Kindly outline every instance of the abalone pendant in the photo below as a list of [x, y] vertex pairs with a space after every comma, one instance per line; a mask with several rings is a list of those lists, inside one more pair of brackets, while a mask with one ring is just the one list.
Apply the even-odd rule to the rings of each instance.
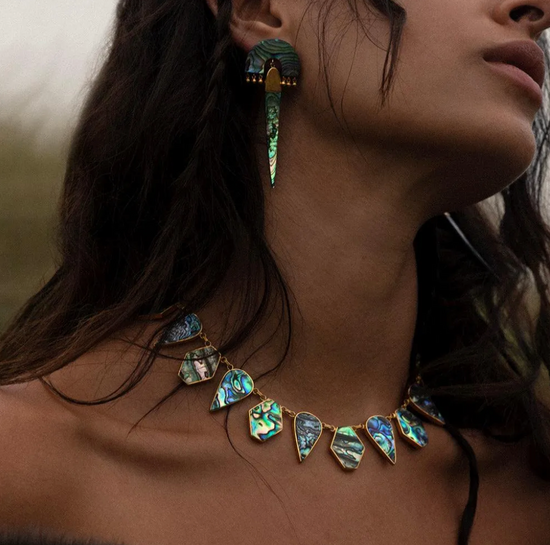
[[249, 410], [249, 417], [250, 433], [253, 438], [263, 442], [281, 432], [283, 428], [283, 420], [281, 406], [276, 402], [270, 399], [267, 399]]
[[299, 412], [294, 419], [294, 432], [298, 454], [299, 461], [300, 463], [304, 461], [310, 453], [318, 441], [322, 433], [323, 428], [320, 419], [308, 412]]
[[431, 398], [423, 394], [421, 386], [415, 383], [410, 386], [409, 391], [410, 404], [420, 415], [425, 417], [433, 423], [440, 425], [444, 425], [445, 421], [442, 415]]
[[281, 102], [281, 92], [272, 92], [266, 91], [265, 96], [265, 106], [267, 125], [268, 158], [269, 160], [271, 187], [275, 186], [277, 163], [277, 156], [279, 129], [279, 125]]
[[393, 464], [396, 464], [396, 459], [395, 438], [392, 426], [390, 420], [382, 416], [374, 416], [367, 419], [366, 426], [367, 436], [377, 448], [378, 451], [384, 455], [387, 460]]
[[406, 409], [401, 408], [395, 412], [398, 432], [407, 442], [416, 448], [422, 448], [428, 444], [428, 436], [422, 423], [418, 417]]
[[159, 346], [169, 346], [174, 345], [194, 339], [202, 332], [202, 325], [198, 317], [194, 314], [189, 314], [178, 320], [166, 330], [157, 344]]
[[249, 374], [240, 369], [228, 370], [221, 381], [217, 391], [211, 404], [210, 411], [215, 411], [240, 401], [252, 393], [255, 384]]
[[212, 346], [208, 346], [187, 353], [185, 356], [179, 371], [178, 376], [188, 385], [204, 382], [213, 378], [218, 368], [221, 356], [217, 350]]
[[339, 427], [334, 433], [330, 448], [333, 454], [344, 470], [352, 470], [357, 469], [363, 456], [365, 448], [363, 444], [360, 440], [355, 430], [351, 427]]

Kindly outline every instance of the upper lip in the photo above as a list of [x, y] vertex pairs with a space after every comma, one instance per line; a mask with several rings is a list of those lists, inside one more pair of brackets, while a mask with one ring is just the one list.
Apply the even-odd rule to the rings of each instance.
[[515, 66], [527, 73], [541, 87], [543, 86], [545, 77], [545, 58], [543, 50], [533, 42], [529, 41], [515, 41], [496, 46], [491, 48], [486, 51], [483, 58], [488, 62], [501, 62]]

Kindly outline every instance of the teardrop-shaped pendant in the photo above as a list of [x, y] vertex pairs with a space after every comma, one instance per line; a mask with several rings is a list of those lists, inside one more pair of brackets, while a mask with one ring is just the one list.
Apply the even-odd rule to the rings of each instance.
[[198, 317], [194, 314], [189, 314], [178, 320], [166, 330], [157, 344], [160, 346], [169, 346], [192, 340], [198, 336], [202, 331], [202, 325]]
[[393, 464], [396, 463], [395, 437], [391, 423], [386, 417], [380, 416], [374, 416], [367, 419], [366, 426], [367, 436], [377, 448], [378, 451], [384, 455], [387, 460]]
[[347, 426], [337, 428], [334, 434], [330, 447], [331, 451], [344, 470], [353, 470], [358, 468], [363, 456], [365, 448], [358, 435], [352, 427]]
[[415, 383], [410, 386], [408, 393], [411, 405], [420, 415], [425, 417], [433, 423], [440, 425], [444, 425], [445, 421], [442, 415], [431, 398], [423, 394], [421, 385]]
[[208, 346], [189, 352], [185, 356], [179, 371], [178, 376], [188, 385], [200, 383], [204, 382], [213, 378], [218, 368], [221, 356], [217, 350], [211, 346]]
[[249, 417], [250, 433], [253, 438], [263, 442], [281, 432], [283, 428], [283, 419], [281, 407], [278, 403], [268, 398], [249, 410]]
[[407, 442], [416, 448], [422, 448], [428, 444], [428, 435], [422, 423], [418, 417], [406, 409], [401, 408], [396, 411], [396, 419], [398, 432]]
[[307, 412], [299, 412], [294, 419], [294, 430], [299, 462], [303, 462], [311, 452], [314, 447], [317, 443], [322, 433], [322, 424], [319, 418], [312, 414]]
[[210, 407], [210, 411], [215, 411], [223, 408], [240, 401], [252, 393], [255, 384], [249, 374], [240, 369], [232, 369], [227, 372], [222, 379]]

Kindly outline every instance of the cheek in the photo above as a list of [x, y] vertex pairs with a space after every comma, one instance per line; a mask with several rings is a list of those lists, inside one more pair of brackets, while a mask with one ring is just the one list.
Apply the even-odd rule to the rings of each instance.
[[487, 44], [488, 19], [477, 13], [472, 0], [460, 0], [472, 4], [468, 9], [455, 0], [416, 0], [402, 3], [409, 14], [403, 35], [393, 87], [387, 103], [381, 108], [379, 94], [389, 34], [389, 26], [382, 18], [369, 27], [370, 41], [361, 29], [349, 28], [340, 37], [332, 36], [328, 41], [327, 72], [337, 119], [332, 112], [319, 76], [324, 70], [318, 66], [316, 46], [310, 49], [316, 52], [304, 63], [305, 89], [315, 89], [303, 106], [321, 133], [341, 136], [342, 126], [352, 133], [356, 143], [365, 147], [386, 148], [399, 156], [400, 152], [419, 157], [431, 175], [425, 177], [435, 198], [440, 200], [442, 208], [454, 205], [467, 205], [492, 195], [517, 179], [531, 165], [537, 145], [531, 127], [537, 108], [521, 97], [521, 90], [495, 76], [483, 60], [481, 52]]
[[534, 157], [536, 146], [532, 125], [537, 109], [514, 85], [495, 76], [480, 56], [450, 47], [440, 47], [436, 50], [410, 48], [404, 51], [397, 69], [394, 87], [386, 104], [382, 109], [377, 107], [379, 80], [356, 68], [348, 82], [343, 101], [343, 114], [356, 139], [366, 146], [373, 145], [386, 147], [394, 152], [415, 153], [425, 163], [432, 163], [435, 174], [431, 182], [437, 189], [438, 199], [457, 199], [456, 188], [460, 187], [464, 205], [476, 202], [497, 192], [513, 182], [527, 170]]
[[[442, 199], [446, 196], [463, 200], [458, 204], [467, 205], [487, 197], [501, 190], [519, 177], [528, 169], [534, 158], [536, 146], [532, 125], [537, 110], [535, 105], [523, 95], [521, 90], [503, 79], [496, 78], [482, 59], [477, 58], [459, 63], [443, 63], [431, 72], [404, 69], [400, 84], [401, 96], [409, 96], [407, 100], [395, 100], [388, 125], [396, 138], [400, 138], [405, 146], [422, 146], [439, 161], [439, 165], [448, 165], [448, 183], [439, 179]], [[399, 127], [399, 119], [407, 129], [406, 134]], [[458, 185], [461, 189], [461, 195], [452, 194]]]
[[349, 124], [350, 129], [364, 131], [380, 99], [378, 90], [381, 84], [385, 55], [384, 45], [389, 41], [389, 25], [383, 17], [372, 20], [364, 19], [363, 24], [368, 21], [369, 37], [348, 11], [341, 11], [339, 17], [332, 13], [328, 20], [326, 32], [320, 42], [317, 27], [319, 23], [311, 24], [302, 30], [301, 38], [303, 45], [301, 85], [303, 89], [307, 90], [308, 96], [303, 102], [302, 108], [327, 136], [341, 137], [342, 126]]

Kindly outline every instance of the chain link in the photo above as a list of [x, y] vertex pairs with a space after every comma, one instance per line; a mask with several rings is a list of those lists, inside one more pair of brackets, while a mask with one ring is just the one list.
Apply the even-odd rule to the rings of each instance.
[[[299, 414], [283, 405], [281, 405], [281, 409], [282, 413], [292, 418], [296, 418], [297, 414]], [[327, 423], [321, 420], [322, 429], [330, 431], [334, 433], [338, 431], [338, 427]], [[270, 399], [257, 388], [252, 389], [253, 394], [257, 396], [263, 401]], [[362, 423], [356, 425], [348, 426], [355, 430], [366, 430], [366, 423]], [[389, 420], [397, 418], [397, 410], [390, 415], [385, 417]], [[401, 407], [402, 408], [406, 408], [410, 400], [408, 397]], [[233, 368], [233, 366], [229, 363], [225, 357], [220, 360], [229, 365]]]
[[269, 398], [263, 394], [258, 388], [254, 388], [252, 391], [252, 393], [258, 396], [263, 401], [265, 401]]
[[324, 422], [322, 422], [322, 428], [336, 433], [337, 429], [336, 427], [331, 425]]
[[[321, 421], [322, 429], [331, 431], [331, 432], [336, 433], [339, 427]], [[292, 418], [296, 417], [298, 413], [290, 409], [285, 406], [281, 405], [281, 411], [288, 416]], [[201, 332], [199, 338], [204, 342], [206, 347], [213, 347], [217, 352], [217, 348], [213, 346], [211, 342], [205, 334]], [[235, 366], [224, 356], [222, 356], [219, 361], [227, 366], [226, 367], [230, 370], [234, 370]], [[270, 399], [257, 388], [255, 388], [251, 391], [263, 401]], [[355, 430], [366, 430], [366, 422], [348, 427], [350, 427]], [[406, 409], [411, 401], [410, 397], [407, 397], [399, 408], [402, 409]], [[388, 420], [397, 419], [397, 411], [395, 411], [386, 417]], [[415, 383], [422, 384], [422, 380], [420, 374], [415, 378]]]
[[205, 334], [201, 332], [199, 336], [200, 339], [204, 342], [206, 347], [212, 346], [212, 344], [211, 342]]
[[294, 418], [296, 417], [297, 413], [291, 410], [284, 406], [281, 406], [281, 408], [282, 412], [288, 415], [289, 417]]
[[220, 361], [227, 366], [228, 370], [234, 370], [235, 368], [228, 360], [224, 355], [223, 357], [221, 357]]

